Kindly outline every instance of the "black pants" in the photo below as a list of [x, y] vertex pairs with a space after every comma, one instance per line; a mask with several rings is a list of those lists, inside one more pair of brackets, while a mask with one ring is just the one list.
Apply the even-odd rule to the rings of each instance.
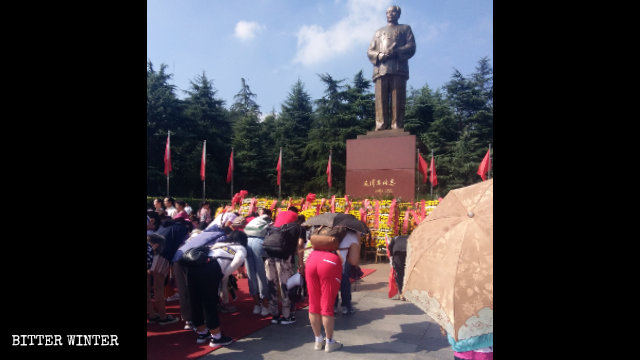
[[404, 276], [406, 257], [406, 252], [397, 252], [393, 254], [392, 265], [395, 271], [396, 277], [395, 279], [396, 281], [399, 293], [402, 293], [402, 289]]
[[197, 327], [206, 323], [208, 329], [214, 329], [220, 326], [217, 306], [219, 299], [218, 293], [219, 287], [222, 277], [222, 272], [219, 264], [217, 260], [210, 258], [209, 263], [188, 267], [187, 280], [192, 310], [192, 319], [193, 325]]

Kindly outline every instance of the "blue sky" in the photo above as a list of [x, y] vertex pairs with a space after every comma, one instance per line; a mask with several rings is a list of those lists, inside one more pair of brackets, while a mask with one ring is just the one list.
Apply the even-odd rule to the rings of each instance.
[[437, 89], [450, 80], [455, 67], [465, 76], [473, 73], [480, 57], [488, 57], [493, 68], [493, 0], [447, 0], [435, 1], [413, 0], [396, 1], [386, 0], [238, 0], [231, 1], [213, 0], [147, 0], [147, 57], [158, 70], [161, 64], [166, 64], [179, 98], [186, 97], [182, 91], [189, 89], [190, 81], [203, 72], [213, 82], [217, 97], [225, 101], [225, 105], [228, 109], [241, 86], [241, 78], [245, 78], [264, 114], [281, 110], [281, 105], [287, 98], [295, 82], [300, 79], [312, 100], [323, 97], [324, 87], [317, 74], [329, 73], [334, 79], [346, 79], [348, 84], [361, 69], [366, 78], [371, 79], [372, 65], [365, 54], [375, 30], [386, 25], [385, 9], [391, 5], [399, 5], [403, 11], [398, 23], [411, 25], [416, 41], [416, 54], [409, 60], [410, 78], [406, 86], [418, 89], [427, 84], [433, 89]]

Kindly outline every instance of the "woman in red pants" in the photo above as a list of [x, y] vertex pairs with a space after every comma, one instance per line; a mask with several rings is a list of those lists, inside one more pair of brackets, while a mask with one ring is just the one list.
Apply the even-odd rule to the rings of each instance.
[[[305, 281], [306, 279], [309, 298], [309, 318], [315, 337], [314, 350], [322, 350], [324, 345], [326, 352], [330, 352], [338, 349], [342, 347], [342, 343], [338, 342], [333, 339], [334, 322], [334, 302], [341, 286], [342, 270], [342, 262], [339, 256], [334, 252], [330, 251], [314, 250], [310, 254], [305, 266]], [[322, 336], [322, 326], [324, 326], [326, 337], [326, 341]]]

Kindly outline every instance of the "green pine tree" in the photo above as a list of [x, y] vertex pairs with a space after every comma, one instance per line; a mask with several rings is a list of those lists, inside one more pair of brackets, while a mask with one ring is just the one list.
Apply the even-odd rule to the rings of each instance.
[[264, 161], [262, 142], [260, 136], [262, 134], [261, 127], [259, 120], [261, 113], [257, 104], [254, 99], [258, 96], [251, 92], [249, 85], [245, 81], [245, 79], [241, 79], [242, 85], [241, 89], [234, 97], [235, 101], [230, 110], [230, 115], [232, 123], [232, 144], [234, 151], [234, 193], [243, 190], [247, 190], [252, 196], [267, 189], [264, 182], [267, 171]]
[[[182, 104], [175, 94], [175, 86], [169, 83], [173, 75], [166, 72], [167, 65], [162, 63], [159, 70], [154, 69], [152, 62], [148, 59], [147, 64], [147, 190], [151, 194], [166, 194], [166, 177], [164, 173], [164, 157], [167, 132], [171, 131], [174, 135], [182, 117]], [[175, 165], [169, 179], [175, 179]], [[172, 184], [171, 188], [176, 189]], [[172, 160], [172, 165], [176, 164]]]
[[202, 75], [196, 76], [194, 80], [190, 82], [190, 89], [185, 92], [189, 95], [185, 99], [185, 116], [191, 119], [194, 125], [192, 140], [200, 142], [200, 146], [192, 142], [192, 150], [190, 158], [198, 157], [189, 176], [193, 183], [189, 186], [196, 188], [201, 185], [199, 174], [200, 169], [199, 165], [201, 160], [202, 141], [207, 139], [206, 158], [206, 177], [205, 175], [207, 198], [226, 198], [229, 194], [225, 191], [226, 179], [226, 173], [221, 170], [226, 169], [231, 145], [231, 127], [227, 111], [224, 107], [224, 101], [215, 97], [217, 92], [214, 88], [212, 83], [203, 71]]
[[[270, 152], [277, 159], [280, 147], [282, 147], [283, 168], [281, 178], [282, 196], [302, 196], [305, 189], [305, 184], [310, 178], [306, 158], [304, 154], [309, 131], [313, 120], [311, 98], [304, 88], [304, 84], [299, 80], [292, 87], [291, 91], [281, 107], [281, 113], [275, 120], [274, 137], [274, 145]], [[273, 184], [276, 184], [276, 177], [274, 172]]]

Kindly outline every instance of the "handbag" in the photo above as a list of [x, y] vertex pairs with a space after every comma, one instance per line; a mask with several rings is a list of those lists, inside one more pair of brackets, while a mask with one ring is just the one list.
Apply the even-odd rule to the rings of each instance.
[[182, 264], [190, 266], [197, 265], [201, 265], [207, 263], [209, 258], [208, 255], [211, 247], [204, 245], [206, 246], [202, 246], [191, 248], [185, 251], [181, 259]]
[[313, 230], [310, 239], [311, 244], [314, 250], [334, 251], [338, 250], [340, 244], [347, 232], [347, 227], [338, 226], [334, 227], [321, 226]]

